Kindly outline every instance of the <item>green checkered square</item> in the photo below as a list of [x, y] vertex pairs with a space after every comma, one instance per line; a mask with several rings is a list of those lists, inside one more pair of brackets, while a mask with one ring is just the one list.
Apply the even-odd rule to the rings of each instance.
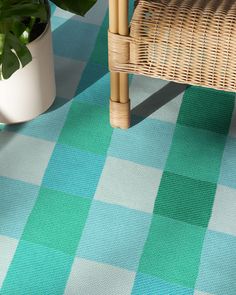
[[58, 141], [60, 143], [65, 144], [76, 147], [80, 149], [102, 155], [105, 155], [109, 145], [112, 133], [112, 129], [109, 123], [109, 113], [107, 108], [96, 105], [74, 102], [71, 107], [64, 126]]
[[14, 257], [12, 261], [0, 292], [1, 295], [59, 295], [63, 294], [68, 277], [70, 273], [72, 262], [73, 264], [73, 256], [71, 256], [59, 251], [33, 243], [27, 241], [21, 240], [18, 246]]
[[60, 250], [67, 254], [74, 255], [85, 224], [91, 201], [87, 198], [82, 198], [70, 195], [64, 193], [43, 188], [42, 187], [35, 206], [29, 218], [23, 234], [22, 239], [49, 247], [55, 249]]
[[178, 284], [187, 287], [193, 288], [198, 274], [198, 270], [201, 254], [202, 245], [204, 240], [205, 230], [204, 228], [191, 225], [175, 220], [157, 215], [153, 215], [152, 224], [150, 229], [148, 238], [145, 245], [138, 271], [144, 273], [156, 276], [166, 281]]
[[218, 133], [227, 134], [230, 125], [231, 117], [234, 106], [235, 94], [230, 92], [218, 91], [211, 89], [204, 88], [200, 87], [189, 87], [185, 92], [179, 115], [177, 122], [180, 124], [203, 129]]
[[174, 134], [170, 151], [168, 158], [166, 163], [165, 170], [173, 173], [204, 181], [212, 182], [216, 183], [218, 179], [220, 169], [221, 161], [224, 149], [226, 138], [224, 135], [208, 131], [190, 127], [182, 126], [177, 124]]
[[193, 179], [175, 174], [174, 173], [164, 172], [162, 178], [158, 193], [155, 204], [154, 213], [182, 221], [188, 223], [200, 226], [207, 227], [209, 219], [211, 215], [212, 208], [217, 185], [212, 183]]

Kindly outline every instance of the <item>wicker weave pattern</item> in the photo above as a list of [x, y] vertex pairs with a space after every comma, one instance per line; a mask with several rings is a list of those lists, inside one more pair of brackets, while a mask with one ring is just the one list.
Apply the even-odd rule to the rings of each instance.
[[236, 91], [236, 0], [139, 0], [132, 18], [129, 37], [121, 36], [114, 34], [109, 34], [109, 62], [111, 71], [126, 72], [145, 75], [188, 84], [198, 85], [231, 91]]

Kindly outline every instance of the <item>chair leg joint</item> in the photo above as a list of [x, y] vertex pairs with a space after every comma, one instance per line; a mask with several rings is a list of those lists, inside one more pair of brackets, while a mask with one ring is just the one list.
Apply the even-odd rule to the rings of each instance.
[[128, 129], [130, 126], [130, 100], [129, 100], [126, 102], [125, 103], [117, 102], [110, 100], [110, 120], [111, 126], [115, 128]]

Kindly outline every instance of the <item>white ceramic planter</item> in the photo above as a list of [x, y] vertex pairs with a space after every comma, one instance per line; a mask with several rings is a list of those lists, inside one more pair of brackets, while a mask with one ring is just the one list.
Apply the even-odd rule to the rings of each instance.
[[0, 122], [8, 124], [28, 121], [36, 117], [47, 110], [52, 104], [55, 98], [56, 94], [55, 80], [53, 58], [51, 31], [50, 23], [48, 24], [44, 32], [36, 39], [28, 45], [28, 47], [32, 55], [33, 60], [23, 68], [16, 71], [8, 80], [0, 80]]

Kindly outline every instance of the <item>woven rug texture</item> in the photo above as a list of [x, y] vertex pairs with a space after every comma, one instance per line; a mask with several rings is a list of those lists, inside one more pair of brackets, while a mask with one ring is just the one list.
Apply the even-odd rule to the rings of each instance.
[[138, 76], [130, 76], [130, 95], [132, 103], [132, 127], [127, 130], [112, 129], [109, 124], [109, 77], [107, 61], [107, 33], [108, 21], [107, 0], [100, 0], [85, 18], [72, 15], [52, 6], [52, 23], [57, 89], [57, 97], [53, 106], [44, 114], [29, 123], [0, 127], [0, 295], [199, 295], [236, 295], [236, 121], [235, 94], [198, 87], [187, 86], [165, 81]]

